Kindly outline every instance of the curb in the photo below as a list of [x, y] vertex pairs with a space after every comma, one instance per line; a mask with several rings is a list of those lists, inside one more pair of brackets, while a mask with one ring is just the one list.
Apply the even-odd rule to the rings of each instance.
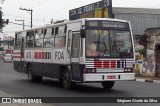
[[160, 83], [160, 80], [154, 80], [142, 79], [136, 79], [135, 81], [139, 82], [143, 82], [156, 83]]

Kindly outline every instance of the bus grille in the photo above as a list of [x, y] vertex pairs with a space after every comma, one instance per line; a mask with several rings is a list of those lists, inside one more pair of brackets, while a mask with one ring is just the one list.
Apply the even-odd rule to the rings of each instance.
[[94, 59], [86, 59], [86, 68], [132, 68], [133, 66], [133, 59], [124, 59], [122, 60], [118, 59], [120, 60], [116, 59], [110, 59], [112, 60], [108, 59], [104, 60], [105, 59], [98, 59], [100, 60]]

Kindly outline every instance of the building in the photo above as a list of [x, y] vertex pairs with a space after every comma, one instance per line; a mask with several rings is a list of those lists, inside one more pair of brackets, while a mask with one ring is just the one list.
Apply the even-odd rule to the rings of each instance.
[[139, 35], [143, 35], [145, 31], [147, 28], [151, 28], [160, 27], [160, 9], [156, 9], [142, 8], [127, 8], [117, 7], [113, 7], [113, 12], [114, 18], [127, 20], [131, 22], [131, 24], [133, 31], [133, 35], [137, 36]]
[[150, 28], [146, 29], [145, 34], [146, 37], [147, 35], [147, 43], [148, 41], [147, 45], [148, 43], [147, 47], [147, 51], [146, 62], [147, 63], [144, 68], [145, 69], [144, 71], [144, 75], [151, 76], [159, 77], [160, 79], [160, 27], [156, 27], [158, 28]]
[[134, 39], [135, 43], [135, 47], [138, 47], [138, 40], [139, 36], [144, 35], [148, 37], [147, 40], [148, 41], [147, 50], [146, 54], [147, 54], [145, 59], [143, 62], [143, 67], [142, 72], [143, 70], [143, 76], [158, 77], [160, 78], [160, 9], [139, 8], [129, 8], [113, 7], [113, 12], [114, 18], [127, 20], [130, 21], [133, 31]]

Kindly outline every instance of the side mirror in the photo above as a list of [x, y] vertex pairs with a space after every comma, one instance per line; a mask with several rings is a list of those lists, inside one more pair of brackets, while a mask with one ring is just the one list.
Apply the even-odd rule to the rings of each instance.
[[84, 29], [81, 29], [81, 38], [85, 38], [85, 34], [86, 36], [85, 31]]

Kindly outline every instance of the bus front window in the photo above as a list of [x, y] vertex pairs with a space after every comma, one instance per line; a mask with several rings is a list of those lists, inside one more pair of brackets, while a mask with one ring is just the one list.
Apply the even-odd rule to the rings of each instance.
[[110, 30], [86, 30], [86, 56], [91, 57], [125, 57], [132, 56], [132, 48], [131, 37], [129, 31]]
[[93, 57], [96, 56], [110, 56], [110, 49], [109, 38], [109, 34], [108, 30], [87, 30], [86, 33], [86, 55], [89, 56]]
[[111, 47], [112, 48], [111, 51], [111, 56], [114, 57], [125, 57], [132, 56], [132, 46], [131, 39], [129, 31], [119, 31], [113, 30], [111, 31], [110, 32]]

